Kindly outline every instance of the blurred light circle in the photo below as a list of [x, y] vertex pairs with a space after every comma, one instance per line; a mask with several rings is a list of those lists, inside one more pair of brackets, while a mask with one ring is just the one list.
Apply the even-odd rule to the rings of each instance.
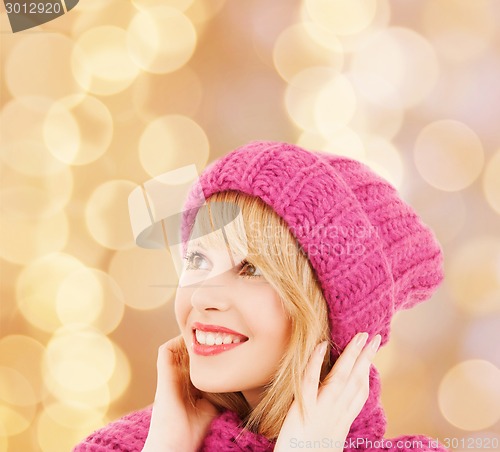
[[73, 427], [64, 426], [53, 419], [47, 411], [42, 411], [37, 418], [36, 429], [36, 435], [40, 452], [66, 452], [73, 449], [76, 444], [80, 442], [91, 432], [101, 427], [104, 423], [102, 419], [95, 419], [93, 422], [81, 427], [77, 425]]
[[[89, 8], [89, 13], [85, 14], [78, 14], [67, 17], [71, 17], [70, 34], [74, 37], [75, 41], [84, 33], [91, 29], [110, 25], [125, 29], [136, 11], [136, 9], [131, 1], [123, 2], [119, 2], [120, 7], [115, 7], [118, 5], [117, 0], [106, 0], [105, 2], [97, 0], [99, 4], [98, 13], [92, 12]], [[92, 0], [86, 2], [92, 7]], [[82, 11], [78, 5], [77, 11]]]
[[362, 161], [369, 166], [378, 174], [388, 181], [398, 189], [400, 189], [403, 181], [404, 173], [403, 163], [400, 154], [394, 145], [384, 138], [373, 136], [365, 140], [366, 157]]
[[[388, 374], [386, 377], [387, 387], [384, 398], [384, 407], [387, 415], [396, 421], [408, 416], [408, 406], [412, 406], [412, 411], [418, 412], [422, 412], [430, 402], [432, 391], [430, 383], [430, 370], [425, 364], [424, 360], [416, 353], [407, 353], [405, 349], [395, 347], [393, 358], [397, 364], [388, 368]], [[400, 400], [406, 400], [403, 405]], [[397, 422], [392, 423], [394, 426]]]
[[123, 295], [120, 288], [112, 278], [101, 270], [87, 268], [83, 268], [68, 275], [60, 285], [57, 293], [56, 308], [58, 317], [63, 325], [67, 325], [75, 323], [83, 323], [94, 326], [101, 332], [107, 334], [116, 329], [123, 317], [124, 310]]
[[360, 136], [351, 129], [347, 127], [340, 128], [331, 139], [327, 139], [322, 135], [306, 131], [301, 134], [297, 141], [298, 145], [307, 149], [311, 149], [323, 151], [338, 155], [342, 155], [360, 160], [362, 160], [365, 156], [365, 151], [364, 144]]
[[16, 435], [28, 429], [33, 419], [35, 412], [35, 405], [37, 401], [34, 391], [29, 382], [21, 373], [16, 370], [9, 368], [0, 366], [0, 423], [3, 425], [7, 435]]
[[194, 0], [132, 0], [132, 2], [137, 9], [142, 10], [149, 10], [155, 7], [160, 6], [168, 6], [176, 9], [180, 11], [184, 11], [192, 5]]
[[[365, 134], [379, 136], [389, 140], [393, 139], [402, 128], [404, 116], [404, 111], [401, 107], [400, 102], [396, 100], [390, 103], [386, 102], [384, 106], [371, 101], [365, 97], [362, 89], [357, 86], [355, 77], [348, 77], [353, 84], [357, 97], [357, 106], [356, 111], [350, 123], [351, 127], [357, 130], [362, 130]], [[375, 86], [373, 88], [376, 92], [379, 88]]]
[[416, 166], [420, 174], [428, 183], [437, 188], [446, 191], [457, 191], [466, 188], [479, 176], [483, 166], [484, 159], [482, 143], [476, 133], [464, 124], [453, 120], [441, 120], [432, 123], [423, 128], [417, 138], [414, 150], [414, 158]]
[[338, 76], [338, 72], [327, 67], [312, 67], [304, 70], [294, 76], [286, 88], [285, 97], [285, 106], [290, 117], [297, 126], [305, 130], [318, 133], [317, 113], [319, 96], [323, 88], [324, 88]]
[[443, 415], [451, 424], [463, 430], [471, 431], [485, 429], [496, 423], [500, 418], [500, 370], [491, 363], [483, 360], [469, 360], [460, 362], [448, 371], [441, 382], [439, 389], [439, 405]]
[[312, 24], [299, 23], [292, 25], [281, 32], [274, 45], [273, 58], [275, 67], [280, 75], [284, 80], [289, 81], [297, 74], [301, 71], [309, 67], [320, 66], [327, 66], [340, 71], [343, 64], [343, 55], [341, 46], [335, 36], [332, 37], [330, 47], [328, 48], [312, 40], [311, 35], [308, 31], [316, 27]]
[[113, 134], [113, 120], [107, 107], [99, 100], [91, 96], [69, 96], [53, 104], [47, 114], [44, 124], [44, 138], [47, 146], [55, 157], [66, 164], [75, 165], [83, 165], [93, 162], [102, 156], [110, 145]]
[[[0, 423], [0, 452], [8, 452], [9, 448], [8, 443], [8, 438], [7, 433], [4, 426]], [[0, 22], [0, 26], [2, 26], [2, 29], [5, 29], [2, 25]]]
[[[69, 234], [69, 229], [67, 215], [63, 212], [59, 212], [49, 216], [45, 216], [38, 218], [25, 218], [17, 216], [0, 215], [0, 230], [3, 232], [0, 235], [0, 257], [14, 264], [25, 265], [41, 257], [51, 253], [60, 251], [66, 246]], [[5, 199], [5, 193], [0, 193], [0, 199]]]
[[[161, 116], [174, 113], [188, 116], [192, 116], [197, 112], [202, 100], [203, 90], [200, 78], [189, 66], [185, 66], [172, 73], [163, 75], [161, 77], [145, 72], [140, 75], [132, 88], [132, 102], [136, 113], [147, 123], [151, 122]], [[165, 103], [163, 98], [168, 98], [169, 102]], [[163, 96], [158, 96], [158, 92], [162, 92]]]
[[65, 165], [53, 156], [45, 145], [43, 138], [43, 125], [48, 111], [53, 104], [51, 100], [41, 97], [23, 97], [13, 99], [4, 105], [0, 113], [0, 131], [2, 138], [0, 145], [0, 156], [3, 162], [20, 173], [30, 176], [45, 176], [60, 172], [65, 169]]
[[57, 103], [52, 106], [47, 115], [44, 125], [44, 142], [54, 156], [63, 162], [70, 164], [78, 152], [81, 139], [80, 132], [76, 121], [69, 110], [59, 103]]
[[186, 64], [193, 54], [196, 46], [197, 38], [196, 30], [190, 20], [179, 10], [168, 6], [156, 6], [139, 11], [132, 20], [127, 31], [127, 47], [132, 60], [143, 70], [155, 73], [166, 73], [175, 71]]
[[[104, 5], [102, 0], [85, 0], [82, 5], [78, 5], [78, 9], [83, 12], [95, 12], [99, 10], [102, 10]], [[112, 3], [108, 0], [107, 4]]]
[[472, 239], [462, 245], [458, 249], [451, 257], [445, 281], [448, 285], [456, 303], [468, 313], [482, 315], [494, 312], [500, 312], [500, 277], [499, 273], [500, 251], [500, 238], [484, 236]]
[[75, 271], [85, 267], [82, 263], [74, 257], [63, 253], [55, 253], [42, 257], [34, 261], [24, 268], [19, 275], [16, 284], [16, 296], [19, 309], [24, 318], [33, 325], [42, 330], [51, 333], [61, 326], [57, 313], [56, 303], [57, 295], [60, 285], [68, 275]]
[[80, 390], [84, 391], [98, 388], [106, 384], [114, 370], [116, 361], [113, 344], [106, 336], [90, 328], [82, 326], [76, 327], [64, 327], [58, 330], [48, 342], [44, 359], [44, 367], [51, 373], [58, 384], [71, 390]]
[[325, 149], [328, 143], [326, 139], [323, 135], [313, 132], [305, 131], [301, 133], [296, 142], [297, 145], [306, 149], [316, 150], [317, 151], [321, 151]]
[[[327, 49], [330, 51], [335, 53], [335, 60], [331, 61], [339, 71], [344, 63], [344, 49], [338, 36], [333, 31], [322, 26], [315, 22], [306, 19], [299, 24], [302, 26], [301, 33], [307, 33], [308, 37], [314, 41], [320, 48]], [[322, 64], [314, 64], [318, 66]], [[289, 28], [292, 29], [293, 26]]]
[[450, 242], [455, 239], [462, 230], [465, 223], [467, 212], [467, 208], [462, 195], [460, 192], [444, 192], [429, 185], [418, 184], [418, 190], [416, 182], [409, 190], [410, 196], [409, 202], [416, 210], [426, 224], [430, 225], [439, 242], [443, 245]]
[[[441, 358], [442, 354], [447, 352], [446, 347], [450, 345], [446, 343], [450, 336], [457, 337], [457, 331], [455, 331], [458, 314], [451, 303], [442, 297], [436, 297], [436, 299], [429, 303], [420, 303], [409, 311], [400, 312], [394, 319], [392, 327], [392, 337], [404, 347], [411, 351], [425, 351], [427, 360], [430, 360], [433, 355]], [[425, 330], [425, 334], [421, 333]]]
[[139, 69], [133, 62], [129, 56], [126, 45], [126, 31], [116, 26], [101, 26], [92, 28], [80, 35], [75, 44], [71, 58], [73, 75], [82, 88], [94, 94], [101, 95], [109, 95], [118, 93], [129, 87], [139, 73]]
[[83, 409], [95, 409], [98, 411], [104, 411], [108, 410], [110, 403], [110, 392], [108, 386], [109, 382], [105, 382], [101, 385], [92, 389], [76, 388], [69, 388], [60, 383], [44, 364], [43, 369], [43, 380], [46, 390], [52, 397], [45, 397], [42, 401], [44, 407], [52, 404], [55, 400], [67, 404], [69, 400], [73, 404]]
[[[420, 35], [410, 29], [397, 27], [391, 27], [371, 36], [367, 45], [353, 56], [351, 73], [356, 79], [356, 85], [370, 101], [383, 105], [387, 103], [392, 106], [397, 106], [395, 102], [407, 108], [418, 104], [427, 97], [437, 81], [439, 73], [438, 61], [432, 46]], [[372, 90], [376, 85], [377, 91]]]
[[335, 136], [337, 130], [347, 125], [355, 114], [357, 103], [356, 94], [349, 80], [344, 76], [339, 74], [322, 87], [318, 94], [314, 112], [318, 130], [325, 136], [330, 139]]
[[346, 127], [343, 127], [336, 130], [336, 132], [327, 137], [327, 142], [324, 147], [325, 151], [330, 152], [336, 155], [341, 155], [361, 160], [365, 157], [365, 145], [360, 135], [350, 128]]
[[167, 115], [159, 118], [149, 124], [144, 131], [139, 141], [139, 157], [144, 170], [153, 177], [168, 171], [177, 169], [190, 164], [195, 163], [200, 170], [206, 166], [209, 153], [209, 142], [204, 130], [195, 122], [187, 117], [179, 115]]
[[484, 173], [483, 180], [483, 190], [486, 198], [490, 206], [500, 215], [500, 150], [498, 150], [491, 158], [488, 164]]
[[28, 380], [18, 371], [7, 367], [0, 366], [0, 399], [4, 403], [16, 406], [31, 406], [37, 404], [37, 398]]
[[115, 343], [113, 343], [116, 359], [116, 363], [114, 371], [109, 380], [108, 384], [110, 395], [110, 400], [114, 401], [121, 397], [130, 386], [131, 378], [131, 368], [129, 360], [121, 348]]
[[166, 250], [155, 250], [134, 248], [129, 250], [115, 252], [109, 267], [109, 274], [120, 285], [125, 297], [125, 304], [135, 309], [142, 310], [154, 309], [163, 305], [173, 298], [178, 284], [178, 279], [170, 253]]
[[137, 184], [127, 180], [113, 180], [100, 185], [94, 190], [89, 199], [85, 211], [85, 218], [88, 229], [94, 240], [106, 248], [115, 249], [124, 249], [133, 247], [135, 245], [132, 232], [130, 226], [130, 221], [128, 209], [128, 197]]
[[60, 285], [57, 293], [56, 308], [58, 316], [62, 324], [81, 323], [91, 324], [98, 316], [102, 308], [103, 302], [103, 289], [91, 269], [87, 268], [83, 268], [73, 272], [65, 278]]
[[32, 403], [38, 403], [42, 398], [44, 392], [43, 388], [41, 370], [41, 365], [44, 348], [40, 343], [31, 337], [19, 335], [8, 335], [0, 339], [0, 367], [8, 368], [19, 373], [25, 378], [31, 389], [29, 397], [32, 398]]
[[69, 229], [67, 215], [62, 209], [70, 199], [73, 189], [73, 179], [71, 171], [65, 167], [59, 172], [41, 177], [34, 177], [19, 173], [6, 166], [2, 168], [2, 183], [6, 188], [0, 191], [0, 203], [2, 210], [0, 217], [0, 228], [3, 232], [0, 236], [0, 256], [11, 263], [26, 264], [46, 254], [61, 250], [67, 243]]
[[50, 206], [47, 193], [37, 188], [30, 186], [11, 186], [1, 191], [0, 196], [2, 208], [2, 213], [7, 215], [10, 219], [32, 219], [48, 217], [55, 213]]
[[[18, 36], [17, 44], [10, 50], [5, 66], [5, 81], [13, 97], [32, 96], [44, 96], [52, 99], [56, 99], [82, 91], [71, 75], [70, 58], [74, 43], [64, 35], [57, 33], [38, 33]], [[29, 122], [24, 124], [28, 128]]]
[[348, 35], [357, 33], [369, 26], [375, 15], [377, 6], [376, 0], [304, 0], [304, 3], [311, 18], [316, 22], [340, 35]]
[[480, 317], [471, 321], [466, 329], [461, 348], [463, 358], [468, 359], [479, 358], [490, 362], [500, 369], [500, 348], [490, 346], [490, 344], [500, 344], [500, 315], [495, 316], [488, 316]]
[[498, 147], [497, 132], [498, 118], [500, 114], [500, 70], [500, 59], [492, 57], [493, 52], [488, 52], [468, 64], [452, 64], [446, 63], [443, 68], [444, 70], [437, 84], [432, 93], [420, 107], [427, 112], [426, 116], [432, 118], [453, 118], [462, 122], [474, 130], [481, 138], [482, 142]]
[[424, 3], [422, 20], [425, 33], [430, 39], [437, 50], [443, 56], [452, 61], [466, 61], [476, 57], [487, 49], [495, 35], [496, 25], [492, 2], [488, 0], [479, 0], [472, 2], [465, 0], [436, 0]]
[[186, 14], [193, 23], [197, 25], [198, 34], [201, 35], [205, 29], [207, 22], [211, 20], [215, 16], [219, 13], [224, 6], [227, 0], [212, 0], [209, 2], [205, 2], [195, 1], [186, 12]]
[[45, 411], [53, 421], [67, 428], [73, 428], [77, 426], [82, 429], [89, 428], [97, 424], [100, 425], [104, 424], [105, 408], [98, 409], [80, 405], [70, 400], [65, 401], [55, 401], [45, 406]]
[[25, 431], [30, 427], [35, 415], [35, 406], [13, 406], [2, 401], [0, 404], [0, 426], [2, 426], [6, 436], [12, 436], [17, 435]]
[[[389, 26], [391, 18], [391, 7], [388, 0], [377, 0], [375, 15], [369, 24], [361, 30], [353, 34], [345, 35], [336, 34], [339, 40], [345, 53], [353, 54], [359, 51], [369, 44], [372, 37]], [[310, 19], [306, 8], [303, 6], [301, 15], [305, 21], [309, 21]], [[327, 39], [328, 34], [323, 34], [322, 40]], [[329, 34], [333, 34], [335, 30], [328, 30]], [[324, 29], [326, 27], [320, 26]]]
[[73, 193], [73, 174], [69, 168], [65, 167], [59, 172], [41, 177], [30, 177], [8, 169], [3, 172], [2, 181], [6, 188], [1, 191], [3, 214], [10, 218], [29, 219], [35, 219], [48, 218], [61, 211], [68, 203]]

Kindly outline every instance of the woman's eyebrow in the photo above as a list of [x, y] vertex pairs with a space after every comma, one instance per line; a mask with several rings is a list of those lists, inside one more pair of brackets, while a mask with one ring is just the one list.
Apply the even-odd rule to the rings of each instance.
[[197, 240], [195, 241], [190, 242], [189, 247], [199, 247], [205, 250], [206, 250], [205, 246], [200, 242], [202, 241]]

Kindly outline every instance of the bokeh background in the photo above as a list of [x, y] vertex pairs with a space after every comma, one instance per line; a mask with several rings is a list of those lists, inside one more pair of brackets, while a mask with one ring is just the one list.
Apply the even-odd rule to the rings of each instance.
[[71, 12], [42, 26], [13, 35], [3, 5], [1, 11], [1, 131], [0, 250], [1, 288], [0, 355], [0, 452], [65, 452], [93, 430], [126, 413], [150, 404], [155, 396], [157, 346], [177, 334], [172, 304], [177, 276], [169, 252], [139, 248], [134, 244], [126, 200], [134, 188], [165, 172], [194, 162], [199, 173], [207, 164], [237, 146], [254, 139], [281, 140], [360, 159], [393, 183], [436, 233], [444, 249], [446, 279], [431, 301], [398, 316], [393, 323], [392, 340], [375, 358], [384, 383], [382, 396], [388, 419], [387, 437], [408, 433], [423, 433], [448, 442], [454, 451], [499, 449], [500, 425], [500, 2], [495, 0], [81, 0]]

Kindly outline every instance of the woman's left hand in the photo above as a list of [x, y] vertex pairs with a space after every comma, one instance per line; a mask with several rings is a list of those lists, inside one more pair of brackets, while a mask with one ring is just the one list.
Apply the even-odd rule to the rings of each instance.
[[332, 450], [343, 451], [345, 441], [349, 432], [351, 425], [360, 412], [368, 397], [369, 391], [369, 376], [370, 366], [380, 344], [380, 334], [376, 336], [367, 346], [363, 348], [368, 338], [368, 333], [359, 333], [351, 341], [340, 356], [320, 387], [318, 388], [321, 369], [326, 349], [326, 342], [319, 344], [311, 356], [302, 381], [302, 392], [304, 404], [304, 418], [301, 417], [297, 401], [293, 402], [282, 426], [274, 451], [279, 452], [288, 451], [293, 448], [307, 448], [307, 450]]

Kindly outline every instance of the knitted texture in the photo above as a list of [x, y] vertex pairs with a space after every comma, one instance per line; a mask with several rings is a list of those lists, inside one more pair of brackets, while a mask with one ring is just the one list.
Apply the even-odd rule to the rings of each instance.
[[[388, 341], [391, 319], [396, 311], [409, 308], [429, 298], [443, 278], [441, 249], [430, 229], [423, 224], [412, 208], [402, 201], [393, 187], [363, 164], [352, 159], [319, 152], [310, 152], [292, 144], [261, 141], [248, 144], [235, 150], [208, 166], [194, 185], [185, 203], [181, 233], [185, 252], [198, 210], [212, 194], [228, 190], [235, 190], [261, 199], [283, 218], [311, 263], [320, 284], [327, 303], [332, 339], [341, 351], [358, 331], [367, 331], [371, 335], [382, 334], [382, 345]], [[387, 421], [380, 403], [380, 379], [376, 368], [371, 365], [369, 398], [351, 427], [344, 450], [402, 452], [447, 451], [424, 436], [405, 436], [390, 440], [383, 440]], [[145, 410], [110, 425], [92, 435], [74, 450], [98, 452], [106, 450], [139, 451], [146, 438], [151, 411]], [[237, 414], [226, 411], [213, 420], [200, 450], [204, 452], [245, 451], [273, 451], [273, 443], [265, 438], [242, 429]], [[339, 355], [332, 349], [332, 360]]]
[[[148, 433], [151, 416], [151, 407], [130, 414], [93, 433], [86, 439], [74, 448], [72, 452], [105, 452], [109, 451], [126, 452], [141, 452]], [[198, 452], [228, 452], [235, 451], [258, 452], [269, 452], [274, 450], [274, 443], [262, 436], [243, 430], [240, 426], [240, 421], [236, 413], [227, 410], [213, 420], [203, 443]], [[360, 437], [351, 434], [346, 441], [345, 452], [379, 452], [383, 451], [392, 452], [448, 452], [445, 448], [434, 441], [422, 435], [406, 435], [391, 439], [382, 440], [380, 436]]]
[[373, 172], [366, 166], [354, 160], [325, 153], [307, 151], [295, 145], [271, 142], [253, 142], [230, 153], [207, 168], [193, 188], [185, 204], [182, 237], [185, 247], [198, 209], [214, 193], [229, 190], [236, 190], [261, 199], [283, 218], [307, 255], [316, 273], [328, 305], [332, 330], [332, 339], [342, 350], [358, 331], [367, 331], [372, 335], [381, 333], [383, 345], [388, 341], [391, 319], [395, 311], [409, 308], [430, 297], [443, 278], [441, 249], [431, 230], [422, 223], [413, 209], [401, 200], [393, 186]]
[[140, 452], [144, 446], [149, 429], [152, 409], [148, 408], [134, 412], [129, 414], [101, 429], [96, 431], [90, 435], [81, 443], [74, 448], [72, 452], [105, 452], [110, 451], [133, 452]]

